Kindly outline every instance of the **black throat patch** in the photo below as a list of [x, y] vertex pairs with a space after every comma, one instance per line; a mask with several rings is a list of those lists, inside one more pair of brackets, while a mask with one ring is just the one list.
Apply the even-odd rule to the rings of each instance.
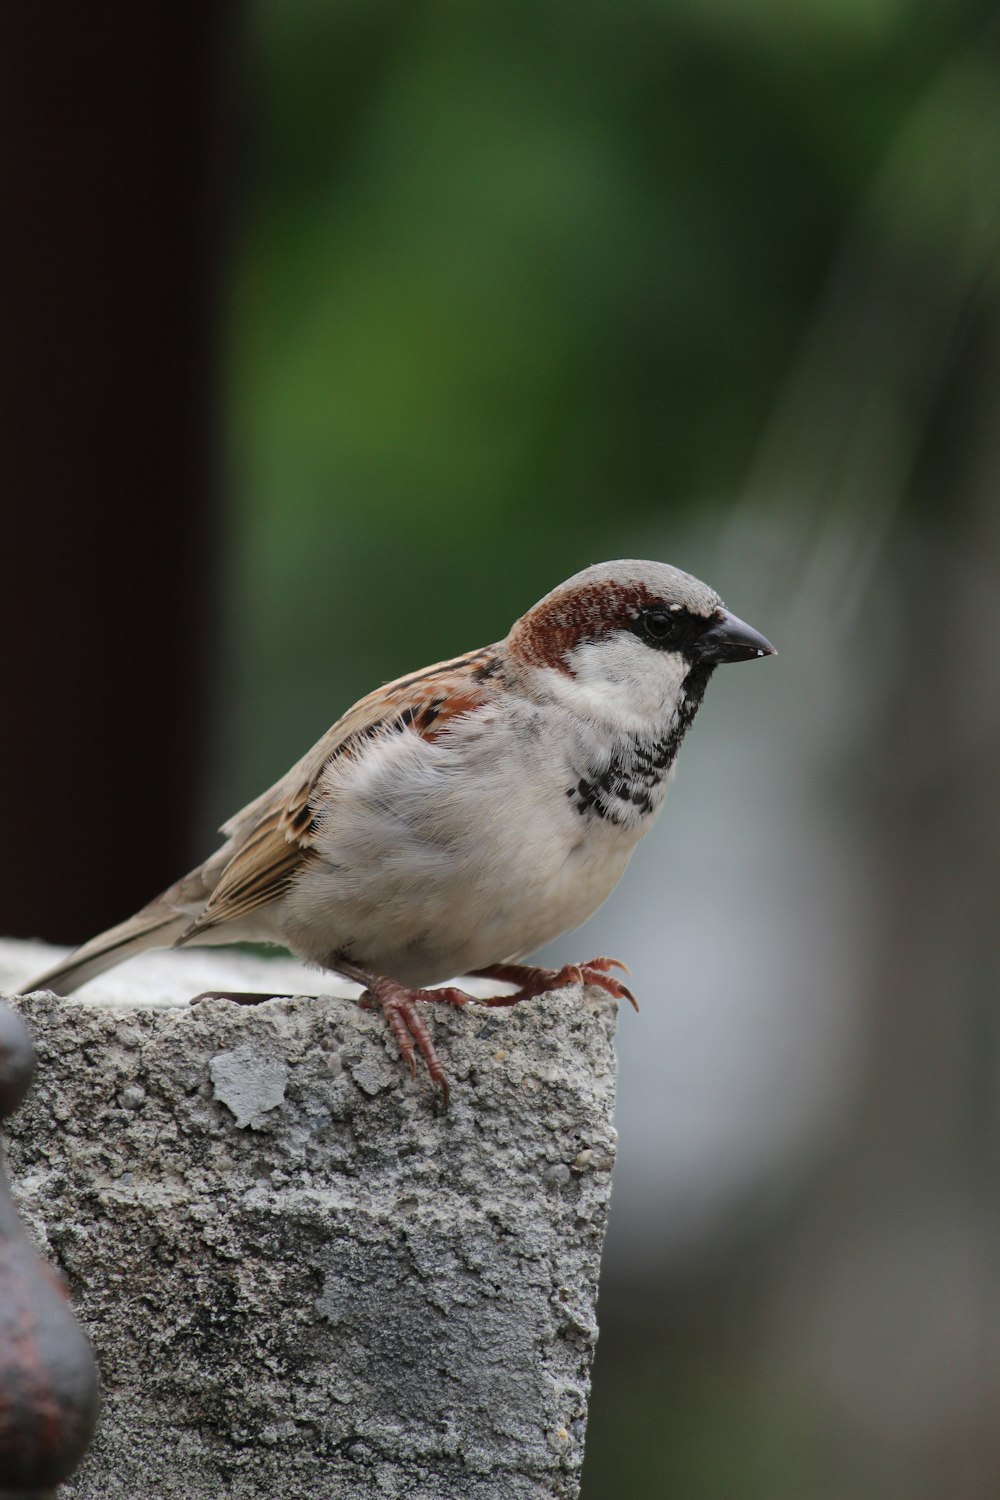
[[661, 799], [660, 789], [674, 762], [681, 743], [701, 704], [714, 664], [702, 663], [692, 668], [685, 680], [677, 713], [668, 731], [662, 736], [633, 735], [623, 738], [605, 767], [581, 774], [577, 783], [565, 791], [580, 816], [601, 818], [617, 825], [632, 825], [654, 811]]

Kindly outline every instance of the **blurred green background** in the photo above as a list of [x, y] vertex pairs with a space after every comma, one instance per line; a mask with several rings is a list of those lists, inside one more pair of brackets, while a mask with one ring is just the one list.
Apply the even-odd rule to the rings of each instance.
[[993, 6], [955, 0], [684, 0], [623, 4], [298, 3], [251, 10], [241, 210], [229, 304], [228, 637], [205, 827], [273, 779], [350, 701], [380, 680], [499, 637], [532, 600], [582, 565], [610, 556], [660, 556], [703, 575], [781, 648], [776, 664], [719, 676], [686, 751], [668, 812], [607, 909], [555, 956], [619, 950], [634, 966], [644, 1014], [621, 1019], [620, 1147], [583, 1494], [586, 1500], [888, 1500], [1000, 1494], [1000, 1237], [997, 1204], [998, 481], [1000, 477], [1000, 33]]

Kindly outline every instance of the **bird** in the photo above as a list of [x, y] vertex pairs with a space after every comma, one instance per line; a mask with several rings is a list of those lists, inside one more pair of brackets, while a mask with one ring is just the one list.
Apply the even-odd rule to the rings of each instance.
[[[445, 981], [468, 975], [513, 984], [516, 990], [475, 1002], [505, 1007], [578, 981], [638, 1006], [616, 971], [629, 972], [619, 960], [602, 957], [552, 970], [523, 963], [537, 949], [584, 922], [608, 897], [661, 810], [680, 747], [717, 665], [776, 655], [770, 641], [726, 609], [716, 591], [684, 571], [661, 562], [626, 559], [591, 565], [556, 587], [517, 620], [502, 640], [388, 682], [354, 704], [280, 780], [222, 825], [222, 846], [131, 917], [85, 943], [28, 987], [66, 995], [116, 964], [152, 948], [254, 941], [283, 946], [303, 961], [363, 985], [362, 1005], [382, 1010], [403, 1062], [415, 1076], [417, 1052], [447, 1105], [449, 1084], [425, 1016], [428, 1002], [462, 1006], [474, 997]], [[220, 997], [251, 1005], [271, 996], [227, 994]]]

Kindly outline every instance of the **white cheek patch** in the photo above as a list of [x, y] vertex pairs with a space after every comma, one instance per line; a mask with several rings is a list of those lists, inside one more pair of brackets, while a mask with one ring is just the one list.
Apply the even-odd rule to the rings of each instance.
[[602, 721], [614, 721], [625, 727], [647, 727], [649, 723], [670, 717], [675, 710], [682, 686], [689, 670], [689, 664], [680, 652], [654, 650], [629, 632], [619, 631], [601, 640], [581, 644], [570, 654], [569, 665], [572, 675], [549, 668], [548, 684], [555, 697], [565, 706], [581, 716]]

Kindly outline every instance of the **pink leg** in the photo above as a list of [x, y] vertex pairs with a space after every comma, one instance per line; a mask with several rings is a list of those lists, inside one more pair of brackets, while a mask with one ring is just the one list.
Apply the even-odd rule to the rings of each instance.
[[558, 971], [538, 967], [515, 964], [499, 964], [472, 971], [473, 975], [516, 984], [520, 987], [516, 994], [475, 1000], [477, 1004], [493, 1007], [509, 1007], [524, 999], [534, 997], [571, 984], [592, 985], [601, 988], [616, 999], [627, 999], [636, 1011], [640, 1009], [632, 991], [608, 972], [615, 967], [628, 974], [628, 968], [618, 960], [606, 957], [597, 957], [581, 964], [568, 964]]
[[337, 961], [335, 968], [346, 977], [365, 986], [365, 992], [359, 1003], [366, 1008], [381, 1008], [404, 1061], [416, 1077], [416, 1051], [424, 1058], [431, 1081], [440, 1087], [446, 1109], [450, 1098], [447, 1078], [435, 1048], [429, 1027], [418, 1009], [420, 1003], [434, 1002], [462, 1006], [475, 998], [457, 988], [410, 989], [389, 978], [375, 974], [347, 961]]

